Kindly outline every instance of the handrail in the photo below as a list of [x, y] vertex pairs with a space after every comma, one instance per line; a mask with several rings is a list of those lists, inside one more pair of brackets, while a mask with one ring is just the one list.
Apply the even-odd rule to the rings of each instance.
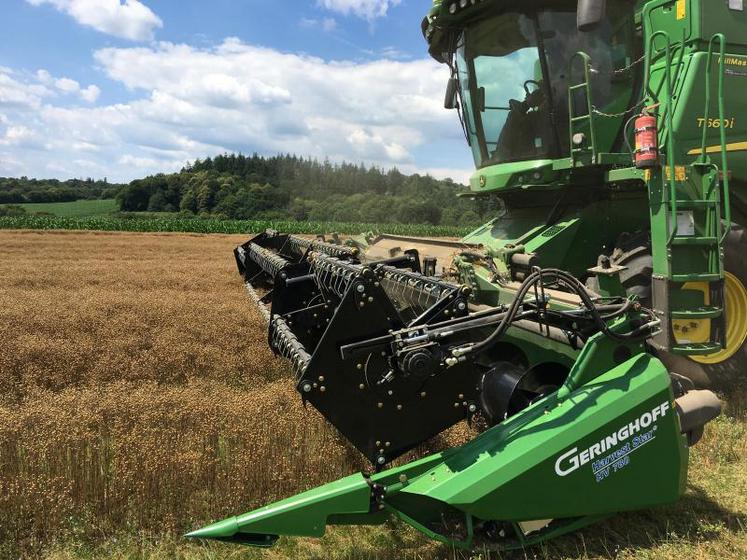
[[708, 124], [710, 113], [711, 74], [714, 44], [717, 40], [720, 44], [719, 52], [720, 56], [718, 74], [718, 99], [720, 143], [722, 162], [722, 173], [724, 189], [724, 203], [725, 219], [727, 226], [722, 234], [721, 243], [723, 243], [731, 228], [731, 216], [728, 168], [728, 158], [726, 146], [725, 113], [723, 89], [725, 70], [724, 66], [726, 39], [724, 33], [715, 33], [709, 42], [706, 67], [706, 94], [703, 130], [699, 163], [704, 164], [708, 163], [707, 146], [707, 140]]
[[[655, 39], [660, 36], [664, 37], [667, 41], [667, 50], [672, 48], [671, 42], [668, 33], [660, 30], [653, 33], [649, 39], [646, 51], [644, 77], [645, 81], [644, 88], [644, 96], [647, 92], [654, 102], [658, 101], [659, 96], [664, 83], [660, 83], [656, 92], [650, 89], [651, 68], [653, 56], [652, 52]], [[686, 36], [685, 30], [683, 30], [681, 41], [674, 44], [674, 47], [679, 49], [679, 57], [673, 81], [676, 85], [683, 67]], [[663, 52], [665, 49], [656, 50], [657, 54]]]
[[[646, 90], [654, 93], [649, 89], [650, 61], [650, 53], [652, 52], [654, 40], [661, 35], [666, 41], [666, 46], [662, 50], [665, 55], [665, 79], [656, 92], [657, 97], [661, 90], [662, 85], [666, 84], [666, 91], [669, 104], [665, 110], [667, 133], [667, 166], [669, 170], [669, 192], [671, 215], [670, 223], [671, 231], [669, 235], [668, 244], [670, 244], [678, 232], [677, 211], [676, 165], [674, 159], [675, 153], [671, 105], [673, 101], [672, 97], [673, 91], [672, 68], [672, 45], [669, 35], [663, 31], [657, 31], [650, 36], [647, 48], [647, 77]], [[677, 78], [678, 78], [684, 51], [684, 40], [680, 48], [680, 59], [677, 64]], [[659, 100], [655, 97], [654, 102]]]
[[[569, 114], [570, 150], [571, 162], [575, 166], [576, 161], [575, 156], [573, 139], [574, 133], [574, 119], [588, 117], [592, 153], [592, 157], [596, 158], [597, 153], [596, 144], [596, 140], [590, 84], [590, 69], [591, 57], [586, 53], [582, 51], [577, 51], [571, 58], [568, 65], [569, 89], [568, 101], [569, 105]], [[587, 115], [583, 115], [575, 116], [573, 98], [573, 92], [585, 85], [585, 91], [587, 111]], [[571, 85], [572, 81], [574, 63], [577, 59], [581, 59], [583, 63], [584, 82]]]

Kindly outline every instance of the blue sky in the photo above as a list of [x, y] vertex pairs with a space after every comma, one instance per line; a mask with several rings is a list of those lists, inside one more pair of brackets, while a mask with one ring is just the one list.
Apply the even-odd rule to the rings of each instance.
[[3, 32], [0, 36], [0, 176], [69, 177], [104, 177], [121, 182], [153, 173], [178, 170], [186, 161], [227, 151], [257, 152], [270, 155], [279, 152], [366, 163], [465, 181], [473, 165], [454, 113], [441, 108], [448, 70], [428, 58], [419, 23], [431, 4], [429, 0], [192, 1], [146, 0], [4, 0], [3, 5]]

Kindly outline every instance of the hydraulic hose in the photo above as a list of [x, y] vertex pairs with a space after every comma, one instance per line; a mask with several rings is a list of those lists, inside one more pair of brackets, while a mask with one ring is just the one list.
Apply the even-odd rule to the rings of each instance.
[[[632, 303], [629, 299], [617, 309], [608, 315], [602, 315], [584, 286], [577, 278], [567, 272], [557, 269], [536, 270], [529, 275], [521, 285], [506, 314], [493, 332], [482, 341], [458, 349], [453, 352], [455, 357], [478, 353], [493, 345], [496, 341], [502, 337], [515, 320], [527, 294], [534, 287], [539, 283], [542, 283], [545, 277], [551, 277], [563, 284], [578, 296], [597, 327], [609, 337], [622, 342], [628, 342], [650, 336], [650, 322], [627, 333], [619, 333], [612, 331], [606, 321], [621, 316], [630, 309]], [[656, 319], [649, 311], [644, 309], [652, 318], [652, 322]]]

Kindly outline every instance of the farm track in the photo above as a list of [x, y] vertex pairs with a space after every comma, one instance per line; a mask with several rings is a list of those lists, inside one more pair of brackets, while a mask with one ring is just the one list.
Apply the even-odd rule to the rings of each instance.
[[[282, 362], [272, 357], [259, 313], [250, 306], [235, 270], [231, 249], [247, 236], [81, 232], [0, 231], [0, 557], [97, 558], [470, 558], [431, 543], [393, 523], [378, 529], [334, 529], [323, 541], [284, 540], [276, 550], [266, 553], [223, 545], [186, 545], [177, 535], [203, 523], [243, 511], [364, 468], [358, 454], [347, 448], [312, 409], [303, 409]], [[501, 558], [747, 558], [747, 402], [741, 389], [732, 393], [726, 416], [709, 426], [703, 441], [693, 452], [691, 487], [680, 505], [625, 515], [538, 549]], [[452, 443], [465, 435], [457, 430], [445, 438]]]

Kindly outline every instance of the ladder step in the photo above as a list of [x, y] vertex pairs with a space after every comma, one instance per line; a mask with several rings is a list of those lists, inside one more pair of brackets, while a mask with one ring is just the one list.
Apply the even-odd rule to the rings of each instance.
[[714, 282], [718, 281], [722, 279], [720, 274], [675, 274], [671, 276], [671, 280], [678, 283], [697, 282]]
[[704, 306], [686, 310], [675, 310], [671, 311], [671, 317], [674, 319], [691, 319], [695, 320], [710, 319], [714, 319], [720, 317], [723, 312], [723, 308], [712, 306]]
[[689, 356], [696, 355], [706, 355], [715, 353], [720, 351], [723, 349], [721, 343], [693, 343], [691, 344], [679, 344], [672, 347], [672, 352], [679, 355], [685, 355]]
[[681, 236], [672, 238], [672, 245], [688, 245], [711, 246], [719, 246], [719, 239], [716, 237], [696, 237]]
[[585, 82], [583, 83], [577, 84], [569, 87], [569, 90], [576, 90], [582, 88], [586, 88], [588, 85], [589, 84]]
[[571, 122], [579, 122], [581, 121], [590, 119], [590, 115], [588, 114], [584, 115], [571, 118]]

